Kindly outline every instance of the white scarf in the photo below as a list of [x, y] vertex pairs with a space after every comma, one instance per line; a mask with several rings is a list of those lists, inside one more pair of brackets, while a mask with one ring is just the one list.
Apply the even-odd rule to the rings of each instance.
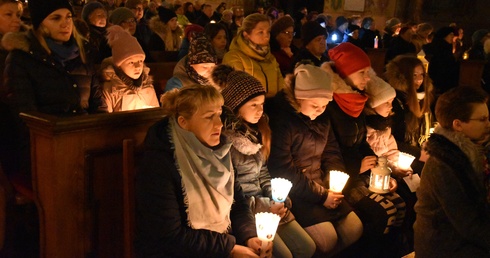
[[187, 207], [188, 221], [189, 226], [194, 229], [205, 229], [225, 234], [231, 225], [230, 216], [230, 212], [234, 197], [234, 176], [231, 158], [229, 151], [232, 143], [225, 143], [216, 150], [211, 149], [203, 145], [192, 132], [187, 131], [181, 128], [173, 118], [169, 118], [172, 139], [175, 149], [175, 156], [178, 170], [182, 178], [182, 189], [184, 197], [184, 201]]

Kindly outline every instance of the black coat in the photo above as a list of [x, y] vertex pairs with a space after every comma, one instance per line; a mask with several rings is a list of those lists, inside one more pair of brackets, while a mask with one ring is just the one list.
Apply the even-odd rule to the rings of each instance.
[[355, 118], [343, 112], [336, 102], [334, 100], [328, 104], [326, 111], [331, 119], [333, 130], [338, 141], [342, 155], [346, 163], [347, 171], [351, 177], [350, 181], [356, 177], [359, 173], [361, 161], [366, 156], [375, 155], [366, 140], [367, 128], [366, 130], [365, 114], [361, 113], [359, 117]]
[[459, 80], [459, 63], [455, 58], [452, 52], [452, 45], [444, 41], [444, 39], [436, 39], [432, 42], [423, 46], [423, 49], [426, 55], [426, 59], [430, 62], [429, 63], [428, 73], [433, 82], [435, 93], [437, 95], [443, 94], [445, 92], [450, 89], [458, 86]]
[[290, 69], [287, 73], [293, 73], [296, 65], [298, 64], [296, 63], [303, 61], [307, 61], [312, 63], [316, 66], [320, 66], [325, 62], [329, 61], [329, 59], [326, 54], [326, 53], [323, 54], [320, 59], [313, 55], [310, 51], [305, 48], [301, 48], [293, 57], [291, 63]]
[[345, 171], [341, 154], [334, 134], [327, 116], [323, 115], [313, 120], [297, 112], [290, 104], [283, 89], [267, 104], [267, 112], [270, 117], [270, 125], [272, 132], [271, 152], [268, 164], [269, 172], [272, 177], [281, 177], [290, 180], [293, 185], [289, 195], [292, 200], [292, 211], [300, 225], [304, 227], [327, 221], [335, 220], [348, 213], [351, 209], [346, 205], [342, 205], [338, 208], [333, 210], [327, 209], [323, 206], [328, 194], [327, 190], [329, 185], [327, 178], [328, 172], [332, 170]]
[[137, 238], [136, 245], [139, 252], [145, 257], [229, 257], [231, 251], [235, 244], [244, 245], [249, 238], [256, 237], [256, 232], [254, 218], [243, 194], [240, 184], [235, 179], [234, 192], [234, 201], [230, 214], [232, 235], [219, 233], [208, 230], [195, 230], [188, 226], [186, 208], [182, 191], [182, 178], [176, 167], [176, 161], [174, 157], [174, 148], [171, 142], [168, 127], [169, 122], [166, 118], [151, 127], [148, 132], [145, 141], [145, 150], [143, 160], [138, 170], [136, 183], [137, 223]]
[[10, 163], [18, 163], [14, 168], [28, 174], [30, 170], [29, 155], [29, 136], [28, 129], [18, 115], [22, 112], [30, 112], [34, 111], [59, 116], [81, 115], [91, 111], [95, 111], [101, 103], [100, 93], [96, 89], [98, 85], [92, 65], [82, 63], [80, 56], [66, 62], [64, 66], [54, 58], [54, 54], [48, 54], [31, 31], [27, 33], [9, 34], [8, 38], [4, 38], [4, 42], [14, 48], [6, 58], [4, 75], [5, 83], [0, 90], [0, 101], [9, 111], [2, 111], [0, 119], [0, 126], [5, 126], [8, 133], [0, 136], [5, 140], [14, 143], [10, 147], [12, 157], [6, 160]]

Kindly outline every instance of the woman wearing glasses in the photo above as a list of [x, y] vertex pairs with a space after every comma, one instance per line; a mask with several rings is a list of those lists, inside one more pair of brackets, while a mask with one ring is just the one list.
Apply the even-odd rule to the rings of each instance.
[[271, 27], [271, 38], [270, 43], [271, 49], [271, 53], [275, 56], [276, 60], [279, 64], [280, 69], [283, 76], [289, 71], [293, 56], [298, 52], [298, 48], [292, 44], [294, 33], [294, 20], [289, 16], [285, 16], [280, 18], [273, 23]]

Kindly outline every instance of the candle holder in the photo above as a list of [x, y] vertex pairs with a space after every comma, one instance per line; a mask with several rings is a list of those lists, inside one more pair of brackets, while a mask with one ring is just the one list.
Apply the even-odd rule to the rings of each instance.
[[388, 193], [390, 188], [391, 170], [387, 165], [386, 167], [387, 161], [386, 157], [381, 157], [379, 158], [378, 159], [378, 164], [375, 168], [371, 169], [370, 181], [369, 186], [369, 190], [375, 193], [384, 194], [384, 193]]
[[292, 186], [292, 184], [289, 180], [282, 178], [272, 178], [271, 181], [272, 195], [272, 199], [277, 202], [283, 202], [285, 201]]
[[265, 250], [269, 242], [273, 241], [275, 236], [280, 219], [279, 215], [268, 212], [260, 212], [255, 214], [255, 219], [257, 234], [258, 238], [262, 241], [262, 250]]
[[399, 152], [398, 165], [399, 168], [403, 170], [409, 170], [411, 165], [411, 164], [415, 158], [415, 157], [407, 153], [401, 152]]
[[348, 179], [349, 179], [349, 175], [346, 173], [339, 171], [335, 170], [331, 170], [329, 174], [330, 174], [330, 178], [329, 183], [330, 187], [329, 189], [334, 192], [340, 193], [343, 189]]

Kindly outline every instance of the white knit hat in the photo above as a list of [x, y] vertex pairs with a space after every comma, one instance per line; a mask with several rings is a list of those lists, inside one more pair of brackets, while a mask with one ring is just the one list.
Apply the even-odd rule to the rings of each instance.
[[294, 70], [295, 80], [294, 96], [298, 99], [322, 98], [326, 98], [331, 102], [333, 95], [333, 89], [331, 83], [332, 80], [330, 75], [322, 69], [316, 66], [308, 64], [301, 64]]
[[132, 36], [128, 31], [124, 30], [121, 26], [117, 25], [113, 25], [107, 29], [107, 35], [108, 43], [112, 49], [112, 53], [113, 61], [116, 66], [120, 66], [124, 61], [131, 57], [135, 56], [139, 56], [145, 59], [145, 54], [142, 48], [135, 37]]
[[396, 97], [396, 92], [394, 88], [389, 84], [379, 77], [374, 75], [375, 76], [371, 76], [371, 79], [366, 88], [366, 93], [369, 97], [368, 101], [368, 105], [373, 108], [374, 108]]

